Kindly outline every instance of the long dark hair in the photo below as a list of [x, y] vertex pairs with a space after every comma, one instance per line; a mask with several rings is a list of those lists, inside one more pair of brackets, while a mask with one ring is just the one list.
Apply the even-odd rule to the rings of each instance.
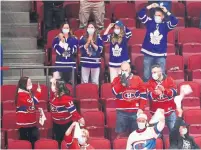
[[57, 93], [58, 97], [60, 97], [64, 95], [68, 95], [69, 96], [70, 95], [70, 91], [66, 86], [66, 84], [63, 80], [59, 79], [57, 80], [56, 81], [56, 85]]
[[21, 89], [27, 91], [28, 91], [27, 88], [27, 82], [29, 78], [30, 77], [21, 77], [19, 81], [18, 82], [17, 89], [16, 87], [15, 101], [15, 105], [17, 105], [18, 94], [18, 90]]
[[94, 26], [95, 30], [94, 34], [93, 35], [93, 39], [94, 43], [96, 43], [98, 34], [98, 32], [96, 28], [96, 26], [94, 22], [89, 22], [87, 26], [85, 36], [84, 34], [84, 38], [87, 42], [87, 40], [89, 36], [88, 31], [87, 33], [87, 29], [90, 24]]

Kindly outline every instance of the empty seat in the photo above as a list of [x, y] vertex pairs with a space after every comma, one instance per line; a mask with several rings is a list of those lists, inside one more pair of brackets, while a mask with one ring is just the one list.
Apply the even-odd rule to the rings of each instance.
[[75, 31], [74, 34], [79, 40], [80, 38], [80, 37], [84, 35], [86, 31], [85, 29], [79, 29]]
[[130, 29], [136, 28], [136, 21], [132, 18], [122, 18], [118, 19], [121, 20], [125, 26], [129, 28]]
[[70, 4], [66, 4], [65, 7], [65, 14], [66, 18], [79, 18], [79, 16], [80, 4], [78, 3], [68, 3]]
[[177, 17], [183, 17], [184, 19], [185, 15], [185, 8], [184, 4], [176, 1], [173, 1], [171, 6], [171, 10], [172, 14], [173, 14]]
[[197, 70], [193, 71], [192, 76], [192, 80], [195, 82], [200, 84], [201, 86], [201, 69], [199, 70]]
[[8, 149], [32, 149], [32, 146], [30, 142], [26, 140], [9, 140], [8, 143]]
[[14, 112], [15, 114], [16, 110], [16, 106], [14, 100], [6, 100], [8, 101], [3, 101], [2, 104], [3, 108], [2, 106], [3, 111], [3, 115], [10, 112]]
[[116, 110], [111, 110], [106, 112], [106, 117], [107, 129], [108, 139], [113, 140], [116, 138], [117, 134], [115, 131], [116, 123]]
[[50, 139], [41, 139], [37, 141], [36, 141], [34, 145], [34, 148], [37, 149], [58, 149], [59, 147], [57, 141]]
[[195, 137], [194, 140], [197, 145], [201, 148], [201, 136], [197, 137]]
[[103, 83], [101, 86], [101, 99], [104, 100], [108, 98], [115, 98], [115, 96], [112, 91], [112, 84], [110, 83]]
[[79, 25], [80, 23], [79, 19], [75, 18], [70, 18], [69, 20], [69, 24], [72, 30], [75, 31], [78, 29], [79, 29]]
[[135, 18], [135, 8], [133, 3], [117, 3], [119, 4], [115, 4], [114, 9], [114, 16], [116, 19], [123, 18]]
[[156, 149], [163, 149], [163, 143], [162, 139], [158, 138], [156, 140]]
[[90, 136], [91, 137], [102, 137], [103, 139], [104, 135], [104, 124], [105, 126], [104, 120], [104, 116], [103, 112], [99, 111], [89, 111], [82, 113], [83, 118], [84, 118], [86, 123], [85, 127], [89, 130]]
[[127, 139], [129, 138], [117, 138], [119, 139], [115, 139], [113, 142], [113, 149], [126, 149], [127, 143]]
[[110, 18], [111, 19], [112, 18], [112, 14], [113, 12], [112, 8], [110, 4], [105, 4], [105, 16], [106, 18]]
[[17, 86], [15, 85], [2, 85], [1, 88], [1, 101], [12, 100], [16, 99], [15, 98], [16, 90]]
[[74, 90], [71, 84], [66, 84], [66, 87], [70, 90], [70, 94], [73, 98], [74, 96]]
[[109, 140], [104, 138], [90, 138], [88, 143], [95, 149], [111, 149], [111, 144]]
[[[144, 67], [143, 68], [144, 64], [144, 56], [138, 56], [135, 60], [134, 66], [135, 66], [136, 71], [138, 75], [138, 76], [143, 77], [144, 69], [143, 71]], [[132, 65], [133, 65], [133, 64], [132, 63]]]
[[190, 24], [190, 26], [195, 27], [199, 27], [200, 20], [201, 6], [201, 2], [196, 1], [198, 2], [194, 2], [189, 1], [185, 2], [188, 4], [186, 6], [187, 14]]

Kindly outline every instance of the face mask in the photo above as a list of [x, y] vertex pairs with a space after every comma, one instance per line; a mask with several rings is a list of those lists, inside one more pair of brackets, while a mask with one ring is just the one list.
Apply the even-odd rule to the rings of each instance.
[[78, 142], [80, 145], [84, 145], [86, 142], [86, 138], [80, 137], [78, 138]]
[[93, 28], [87, 28], [87, 31], [89, 35], [93, 35], [95, 31], [95, 29]]
[[156, 23], [161, 23], [162, 21], [161, 17], [159, 16], [154, 16], [154, 19]]
[[187, 134], [187, 128], [183, 128], [181, 132], [182, 136], [183, 135]]
[[159, 77], [157, 73], [154, 73], [153, 72], [152, 77], [154, 80], [158, 80], [159, 78]]
[[139, 129], [141, 130], [145, 128], [146, 127], [146, 123], [142, 123], [141, 122], [137, 123]]
[[125, 74], [126, 78], [129, 76], [129, 72], [125, 71], [122, 71], [122, 75]]
[[62, 31], [64, 34], [68, 34], [69, 33], [69, 29], [62, 29]]
[[56, 92], [56, 87], [52, 85], [51, 88], [52, 92], [56, 93], [54, 92]]
[[120, 29], [114, 29], [114, 33], [118, 35], [120, 33]]
[[32, 88], [32, 84], [28, 86], [27, 85], [27, 90], [31, 90]]

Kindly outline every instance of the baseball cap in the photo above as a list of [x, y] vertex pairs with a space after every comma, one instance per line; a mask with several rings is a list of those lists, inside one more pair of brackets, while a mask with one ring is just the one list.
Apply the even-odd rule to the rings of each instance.
[[146, 120], [147, 120], [147, 115], [143, 113], [139, 113], [141, 114], [137, 115], [137, 119], [142, 118]]
[[115, 23], [115, 25], [119, 26], [121, 28], [125, 27], [124, 26], [123, 22], [121, 20], [117, 20]]
[[189, 126], [187, 123], [186, 124], [184, 120], [183, 120], [180, 125], [181, 126]]

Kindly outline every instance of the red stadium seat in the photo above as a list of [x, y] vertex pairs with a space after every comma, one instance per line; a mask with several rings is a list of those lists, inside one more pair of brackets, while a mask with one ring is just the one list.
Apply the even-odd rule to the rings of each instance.
[[185, 64], [187, 65], [189, 56], [196, 55], [194, 54], [201, 55], [201, 42], [199, 43], [187, 43], [183, 44], [182, 49], [182, 56], [183, 54]]
[[141, 1], [135, 1], [135, 9], [137, 13], [143, 8], [147, 6], [148, 4], [148, 0], [145, 0]]
[[188, 1], [186, 2], [187, 4], [186, 8], [187, 10], [187, 15], [190, 22], [190, 26], [195, 27], [199, 27], [200, 20], [201, 6], [201, 2], [196, 1], [198, 2], [192, 1]]
[[67, 150], [68, 149], [67, 146], [66, 142], [63, 140], [61, 143], [61, 150]]
[[10, 112], [16, 112], [16, 106], [14, 100], [6, 100], [8, 101], [4, 101], [2, 102], [3, 110], [3, 115]]
[[116, 110], [109, 110], [111, 111], [107, 111], [106, 114], [107, 129], [108, 139], [113, 140], [116, 138], [117, 134], [116, 132], [115, 134], [116, 120]]
[[163, 143], [162, 139], [158, 138], [157, 140], [156, 138], [156, 149], [163, 149]]
[[115, 98], [115, 96], [112, 91], [112, 84], [110, 83], [103, 83], [101, 86], [101, 99], [104, 100], [108, 98]]
[[135, 18], [135, 7], [133, 3], [117, 3], [119, 4], [115, 4], [114, 9], [114, 16], [116, 19], [123, 18]]
[[9, 140], [8, 143], [8, 149], [32, 149], [32, 146], [30, 142], [25, 140]]
[[113, 149], [126, 149], [127, 143], [127, 139], [129, 138], [118, 138], [114, 140], [113, 143]]
[[146, 32], [146, 29], [132, 29], [131, 32], [132, 30], [132, 35], [129, 41], [129, 45], [141, 44], [140, 45], [143, 43]]
[[173, 78], [175, 82], [177, 85], [185, 81], [185, 74], [183, 70], [179, 70], [177, 71], [167, 71], [167, 75]]
[[36, 141], [34, 147], [36, 149], [58, 149], [59, 147], [57, 141], [50, 139], [43, 139]]
[[77, 31], [75, 30], [79, 29], [79, 25], [80, 23], [79, 19], [75, 18], [70, 18], [69, 21], [70, 28], [74, 31]]
[[86, 30], [84, 29], [79, 29], [75, 31], [74, 34], [79, 40], [80, 38], [80, 37], [84, 35], [86, 32]]
[[184, 110], [189, 109], [200, 109], [201, 106], [200, 99], [196, 97], [192, 97], [188, 98], [189, 97], [185, 98], [182, 102], [183, 109], [186, 109]]
[[111, 149], [111, 144], [109, 140], [104, 138], [90, 138], [89, 140], [89, 144], [95, 149]]
[[144, 61], [143, 63], [144, 59], [144, 56], [140, 56], [136, 58], [135, 61], [134, 65], [138, 75], [141, 77], [143, 77], [143, 71], [144, 73], [143, 67], [144, 69], [143, 65], [144, 67]]
[[74, 90], [72, 86], [73, 85], [67, 84], [66, 83], [66, 87], [70, 90], [70, 94], [73, 98], [74, 96]]
[[8, 140], [7, 139], [7, 133], [5, 129], [1, 129], [1, 149], [5, 149], [7, 145]]
[[70, 3], [65, 5], [65, 10], [66, 18], [79, 18], [79, 16], [80, 4], [78, 3]]
[[[43, 100], [48, 101], [48, 89], [46, 85], [40, 85], [41, 89], [41, 95], [40, 99]], [[33, 84], [33, 91], [35, 92], [37, 90], [38, 84]], [[40, 83], [39, 82], [39, 84], [40, 84]]]
[[104, 120], [104, 116], [103, 112], [99, 111], [89, 111], [82, 113], [82, 115], [85, 120], [86, 124], [85, 126], [87, 130], [88, 128], [90, 135], [90, 137], [100, 137], [104, 138], [104, 124], [105, 126]]
[[110, 18], [111, 20], [113, 11], [111, 5], [111, 4], [105, 4], [105, 16], [106, 18]]
[[185, 8], [184, 4], [179, 2], [173, 1], [171, 7], [172, 5], [171, 10], [171, 12], [177, 17], [185, 17]]
[[196, 137], [201, 136], [201, 124], [197, 125], [190, 125], [189, 128], [189, 134], [194, 137]]
[[136, 21], [132, 18], [122, 18], [118, 19], [121, 20], [125, 26], [129, 28], [130, 29], [136, 28]]
[[201, 136], [197, 137], [195, 137], [194, 140], [197, 145], [201, 148]]
[[37, 113], [37, 117], [36, 115], [37, 121], [37, 126], [40, 132], [40, 138], [51, 138], [52, 136], [52, 125], [53, 127], [52, 123], [52, 119], [51, 114], [50, 112], [45, 112], [45, 115], [47, 119], [45, 122], [43, 126], [39, 123], [40, 113]]
[[192, 76], [192, 80], [195, 82], [199, 83], [201, 86], [201, 69], [199, 70], [197, 70], [193, 71]]
[[110, 18], [104, 18], [104, 27], [107, 28], [111, 22]]
[[170, 145], [169, 140], [169, 136], [167, 136], [164, 140], [165, 145], [165, 149], [169, 149]]
[[1, 88], [1, 101], [12, 100], [16, 99], [15, 98], [16, 90], [17, 86], [15, 85], [2, 85]]

